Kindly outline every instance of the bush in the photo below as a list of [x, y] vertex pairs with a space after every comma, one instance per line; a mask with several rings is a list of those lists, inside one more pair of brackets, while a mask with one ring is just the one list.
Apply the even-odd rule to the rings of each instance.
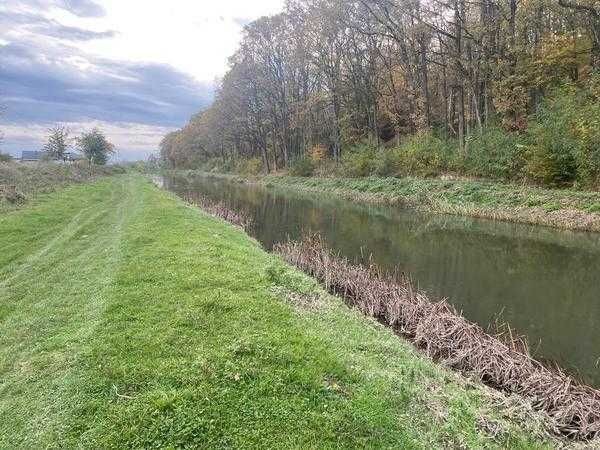
[[8, 162], [12, 161], [13, 157], [9, 154], [4, 153], [0, 152], [0, 162]]
[[408, 138], [399, 148], [393, 151], [398, 151], [395, 171], [397, 175], [414, 175], [427, 177], [438, 175], [447, 170], [455, 152], [453, 146], [447, 141], [443, 140], [436, 136], [431, 132], [426, 132], [417, 134]]
[[290, 169], [290, 174], [294, 176], [305, 177], [309, 177], [313, 175], [315, 171], [315, 164], [311, 158], [307, 157], [303, 157], [296, 160], [292, 165]]
[[520, 138], [518, 134], [508, 132], [498, 127], [490, 126], [480, 133], [476, 133], [470, 136], [467, 141], [467, 156], [459, 163], [467, 174], [483, 177], [506, 179], [519, 177], [522, 172], [523, 164], [523, 153], [524, 147], [520, 142]]
[[260, 174], [263, 170], [263, 164], [261, 159], [257, 157], [252, 158], [239, 160], [236, 165], [236, 173], [237, 173], [243, 176], [255, 176]]
[[552, 185], [563, 185], [575, 182], [587, 186], [597, 185], [600, 180], [600, 93], [593, 89], [595, 85], [593, 81], [587, 89], [579, 88], [571, 84], [562, 87], [546, 100], [533, 119], [528, 131], [527, 151], [525, 153], [525, 170], [528, 177], [535, 181]]
[[372, 175], [387, 176], [404, 176], [408, 175], [427, 176], [438, 175], [448, 169], [454, 152], [451, 143], [441, 139], [430, 132], [408, 137], [404, 143], [398, 147], [391, 149], [377, 149], [365, 144], [354, 147], [342, 156], [342, 175], [353, 177], [363, 177]]
[[326, 159], [328, 154], [328, 150], [326, 146], [322, 144], [317, 144], [310, 149], [308, 153], [311, 160], [316, 166]]
[[400, 174], [402, 165], [402, 155], [400, 149], [395, 148], [393, 149], [383, 149], [379, 151], [375, 160], [375, 175], [386, 177], [392, 176], [396, 176]]
[[365, 177], [374, 173], [377, 167], [376, 160], [377, 150], [369, 145], [361, 144], [353, 147], [346, 152], [342, 153], [341, 167], [341, 171], [344, 176], [351, 177]]
[[224, 160], [220, 157], [214, 157], [216, 158], [211, 158], [204, 162], [201, 167], [204, 171], [208, 172], [219, 173], [231, 173], [235, 171], [237, 166], [232, 159], [228, 158]]

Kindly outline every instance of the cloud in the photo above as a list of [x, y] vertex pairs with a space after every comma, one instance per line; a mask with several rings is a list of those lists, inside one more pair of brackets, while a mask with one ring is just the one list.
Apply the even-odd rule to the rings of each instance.
[[[238, 45], [242, 27], [254, 18], [280, 10], [284, 0], [263, 0], [256, 2], [241, 0], [222, 0], [218, 2], [179, 0], [158, 1], [98, 0], [0, 0], [0, 105], [6, 105], [6, 112], [0, 118], [0, 128], [6, 135], [2, 149], [18, 153], [22, 150], [38, 149], [45, 138], [46, 129], [57, 123], [67, 123], [74, 128], [99, 124], [126, 156], [143, 155], [155, 149], [162, 135], [184, 125], [190, 117], [212, 101], [214, 80], [225, 72], [228, 58]], [[140, 19], [140, 3], [144, 9]]]
[[82, 53], [71, 46], [60, 42], [50, 43], [23, 37], [21, 41], [12, 41], [0, 47], [0, 103], [6, 107], [0, 126], [5, 135], [3, 149], [18, 155], [22, 150], [39, 149], [45, 138], [47, 128], [56, 123], [65, 123], [74, 130], [100, 126], [121, 151], [121, 157], [125, 159], [143, 158], [156, 149], [163, 135], [185, 124], [190, 116], [211, 102], [213, 88], [211, 84], [200, 82], [166, 64], [124, 62], [95, 57]]
[[38, 36], [47, 36], [56, 38], [65, 41], [85, 41], [115, 37], [117, 33], [111, 30], [103, 31], [95, 31], [73, 26], [69, 26], [63, 25], [55, 20], [49, 19], [39, 14], [23, 12], [4, 12], [0, 11], [0, 27], [6, 30], [13, 30], [13, 34], [20, 36], [27, 34], [32, 34]]
[[60, 8], [73, 14], [80, 17], [103, 17], [106, 13], [104, 8], [96, 2], [91, 0], [3, 0], [4, 6], [7, 10], [18, 11], [28, 10], [41, 11], [46, 11], [52, 8]]
[[244, 27], [255, 19], [252, 18], [244, 17], [233, 17], [232, 19], [234, 23], [235, 23], [241, 27]]
[[61, 1], [57, 1], [58, 6], [60, 6], [76, 15], [84, 17], [99, 17], [104, 16], [106, 12], [105, 12], [104, 8], [95, 2], [90, 0], [63, 0]]
[[25, 123], [86, 120], [93, 119], [107, 121], [148, 123], [153, 125], [180, 126], [194, 113], [210, 102], [212, 97], [212, 85], [199, 82], [167, 65], [152, 63], [131, 63], [95, 58], [79, 53], [67, 46], [55, 46], [50, 49], [30, 41], [25, 43], [11, 42], [0, 48], [0, 59], [4, 62], [0, 67], [0, 93], [7, 108], [5, 120], [11, 123]]

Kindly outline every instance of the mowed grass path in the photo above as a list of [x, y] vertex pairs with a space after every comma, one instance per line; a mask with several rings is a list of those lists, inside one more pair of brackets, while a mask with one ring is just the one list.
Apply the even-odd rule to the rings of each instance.
[[406, 342], [322, 292], [314, 282], [265, 252], [241, 231], [188, 206], [139, 176], [127, 175], [69, 188], [40, 198], [26, 208], [0, 218], [0, 448], [313, 448], [400, 447], [404, 448], [467, 447], [539, 447], [550, 444], [538, 440], [540, 425], [529, 417], [526, 426], [495, 405], [484, 389], [469, 384], [417, 354]]

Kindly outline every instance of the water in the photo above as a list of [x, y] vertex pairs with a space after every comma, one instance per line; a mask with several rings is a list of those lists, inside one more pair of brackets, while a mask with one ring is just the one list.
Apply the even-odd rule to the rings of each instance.
[[180, 194], [189, 191], [200, 192], [209, 198], [222, 201], [234, 210], [245, 211], [254, 221], [250, 233], [269, 250], [275, 242], [298, 238], [308, 231], [319, 232], [330, 247], [352, 260], [370, 255], [375, 263], [387, 270], [398, 268], [409, 275], [418, 286], [434, 298], [446, 298], [469, 319], [486, 327], [498, 319], [509, 323], [512, 328], [528, 338], [532, 352], [538, 358], [555, 361], [586, 382], [600, 387], [600, 238], [598, 234], [560, 231], [549, 228], [435, 214], [425, 214], [406, 209], [359, 204], [335, 198], [232, 182], [213, 178], [199, 177], [192, 180], [168, 179], [167, 186]]

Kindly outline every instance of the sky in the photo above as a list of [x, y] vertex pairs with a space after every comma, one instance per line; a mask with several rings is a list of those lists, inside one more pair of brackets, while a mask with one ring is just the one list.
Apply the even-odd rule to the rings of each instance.
[[0, 131], [4, 135], [0, 150], [18, 156], [24, 150], [40, 150], [44, 143], [50, 127], [60, 124], [68, 127], [73, 135], [98, 126], [117, 147], [117, 160], [144, 159], [158, 148], [158, 143], [165, 134], [183, 126], [190, 116], [211, 103], [215, 81], [227, 71], [227, 59], [237, 48], [245, 24], [259, 17], [281, 12], [284, 0], [0, 0], [0, 105], [4, 109], [0, 118]]

